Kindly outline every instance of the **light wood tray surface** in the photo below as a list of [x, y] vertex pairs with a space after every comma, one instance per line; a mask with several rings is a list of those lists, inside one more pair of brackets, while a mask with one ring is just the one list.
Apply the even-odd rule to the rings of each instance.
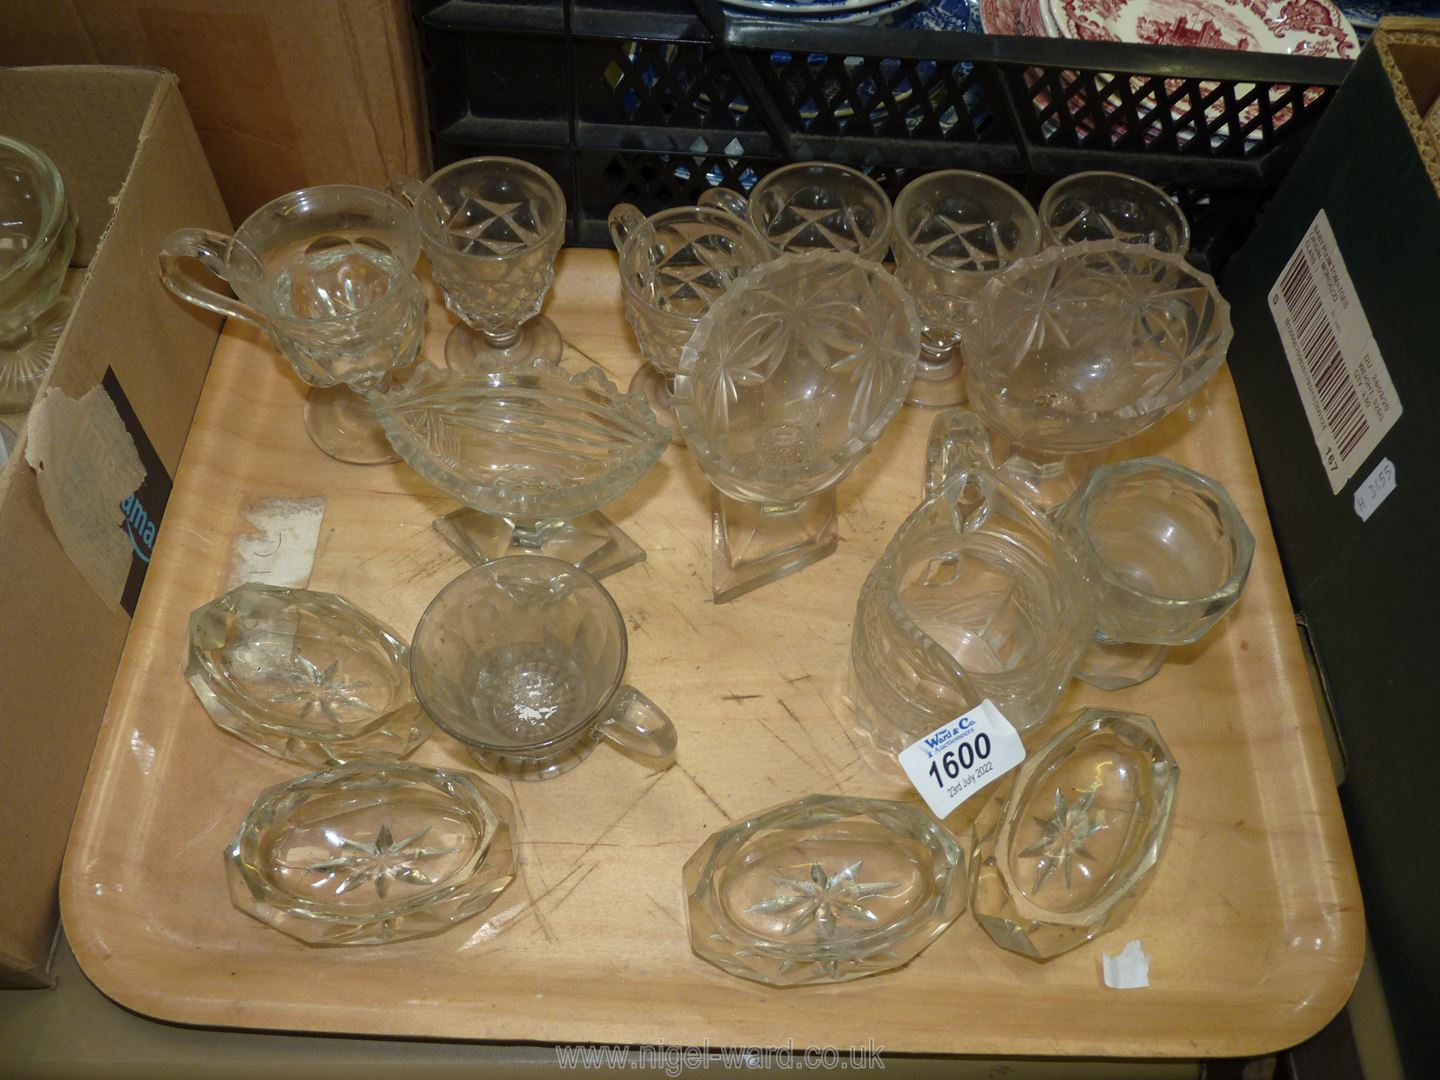
[[[182, 675], [188, 614], [227, 588], [234, 538], [253, 531], [242, 511], [258, 498], [323, 495], [327, 501], [310, 587], [338, 592], [409, 635], [428, 600], [464, 568], [429, 525], [452, 506], [406, 467], [337, 464], [312, 447], [300, 423], [304, 389], [257, 332], [232, 324], [220, 340], [102, 729], [68, 850], [62, 885], [63, 922], [81, 966], [106, 994], [136, 1011], [168, 1021], [219, 1026], [516, 1041], [852, 1047], [872, 1039], [890, 1052], [1102, 1056], [1240, 1056], [1292, 1045], [1319, 1029], [1346, 1001], [1362, 960], [1363, 920], [1355, 872], [1279, 562], [1232, 382], [1224, 369], [1199, 397], [1118, 455], [1161, 452], [1224, 482], [1257, 537], [1249, 586], [1228, 618], [1199, 645], [1177, 651], [1153, 681], [1109, 695], [1075, 683], [1056, 718], [1098, 703], [1153, 714], [1183, 770], [1170, 845], [1138, 907], [1118, 931], [1043, 965], [997, 948], [968, 913], [905, 969], [840, 985], [779, 990], [738, 981], [689, 950], [680, 868], [708, 834], [749, 813], [819, 790], [903, 799], [908, 791], [895, 765], [869, 748], [845, 701], [850, 626], [862, 578], [917, 499], [930, 413], [906, 407], [870, 456], [840, 487], [841, 544], [833, 557], [727, 605], [710, 603], [708, 487], [683, 447], [672, 447], [641, 484], [606, 509], [648, 552], [647, 562], [606, 579], [629, 624], [629, 679], [672, 715], [681, 736], [676, 763], [660, 773], [604, 745], [577, 769], [549, 783], [505, 785], [516, 806], [520, 876], [491, 911], [432, 938], [377, 947], [307, 948], [231, 907], [220, 854], [259, 790], [304, 771], [265, 755], [212, 725]], [[620, 307], [614, 254], [567, 250], [547, 309], [572, 347], [626, 383], [639, 359]], [[1148, 990], [1104, 989], [1099, 957], [1138, 937], [1153, 960]], [[460, 746], [438, 732], [413, 760], [468, 769]], [[439, 349], [451, 318], [432, 293], [429, 348]]]

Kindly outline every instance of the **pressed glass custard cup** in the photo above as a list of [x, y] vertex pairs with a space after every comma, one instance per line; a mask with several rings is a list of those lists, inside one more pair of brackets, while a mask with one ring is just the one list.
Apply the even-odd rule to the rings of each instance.
[[1039, 208], [1039, 218], [1047, 243], [1061, 245], [1108, 239], [1148, 244], [1160, 251], [1181, 256], [1188, 254], [1190, 242], [1189, 223], [1177, 203], [1159, 187], [1131, 175], [1105, 171], [1089, 171], [1073, 174], [1054, 183], [1043, 196]]

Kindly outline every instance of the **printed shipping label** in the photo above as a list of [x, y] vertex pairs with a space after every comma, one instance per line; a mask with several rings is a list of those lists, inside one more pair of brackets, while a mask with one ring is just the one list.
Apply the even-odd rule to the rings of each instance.
[[1401, 405], [1325, 213], [1322, 208], [1269, 293], [1269, 304], [1333, 494], [1338, 494], [1402, 414]]
[[968, 798], [1022, 762], [1026, 752], [1019, 735], [997, 707], [987, 699], [973, 709], [931, 732], [899, 753], [898, 759], [911, 782], [936, 817], [943, 819]]

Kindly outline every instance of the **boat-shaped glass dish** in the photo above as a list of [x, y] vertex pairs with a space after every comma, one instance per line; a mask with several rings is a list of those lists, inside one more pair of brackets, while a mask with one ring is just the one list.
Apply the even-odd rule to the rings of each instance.
[[752, 816], [709, 837], [684, 867], [691, 946], [698, 955], [737, 977], [777, 986], [844, 981], [900, 967], [916, 956], [964, 910], [964, 852], [951, 835], [917, 805], [856, 797], [812, 795]]
[[224, 853], [231, 898], [236, 907], [284, 933], [312, 945], [377, 944], [438, 932], [487, 908], [513, 879], [515, 867], [510, 832], [511, 805], [499, 792], [469, 774], [405, 763], [360, 763], [311, 774], [262, 792]]
[[1008, 790], [1002, 789], [981, 812], [975, 823], [970, 902], [977, 920], [1000, 946], [1041, 961], [1083, 944], [1121, 921], [1134, 905], [1161, 854], [1169, 829], [1180, 772], [1174, 759], [1149, 716], [1094, 708], [1085, 710], [1023, 763]]
[[392, 630], [338, 595], [247, 582], [194, 611], [190, 616], [186, 676], [215, 724], [274, 756], [315, 768], [361, 759], [401, 759], [425, 741], [434, 728], [411, 692], [408, 646]]

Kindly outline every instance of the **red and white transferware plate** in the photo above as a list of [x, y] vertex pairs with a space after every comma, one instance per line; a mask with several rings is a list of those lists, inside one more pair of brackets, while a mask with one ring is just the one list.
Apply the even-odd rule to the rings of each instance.
[[1360, 47], [1353, 29], [1330, 0], [1039, 0], [1062, 37], [1095, 40], [1284, 53], [1322, 57], [1354, 58]]
[[985, 33], [993, 35], [1024, 36], [1047, 36], [1041, 13], [1041, 0], [980, 0], [979, 8], [981, 24]]

